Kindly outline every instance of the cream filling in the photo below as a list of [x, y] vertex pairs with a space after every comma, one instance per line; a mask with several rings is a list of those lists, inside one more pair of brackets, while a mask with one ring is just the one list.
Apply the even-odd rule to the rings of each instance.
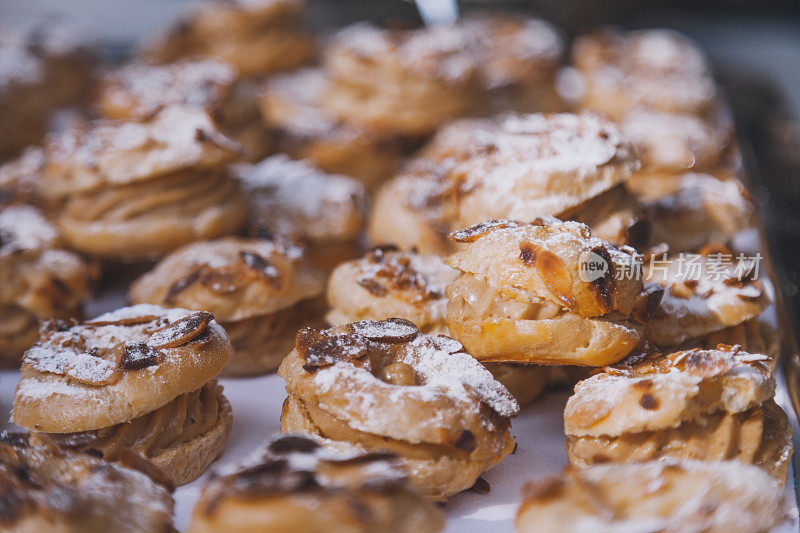
[[125, 423], [94, 431], [67, 435], [52, 435], [55, 440], [63, 439], [76, 440], [82, 448], [101, 452], [106, 460], [118, 459], [121, 450], [128, 449], [137, 454], [147, 457], [154, 457], [171, 447], [191, 441], [212, 429], [219, 422], [222, 398], [222, 388], [215, 383], [210, 383], [199, 389], [179, 396], [161, 408]]

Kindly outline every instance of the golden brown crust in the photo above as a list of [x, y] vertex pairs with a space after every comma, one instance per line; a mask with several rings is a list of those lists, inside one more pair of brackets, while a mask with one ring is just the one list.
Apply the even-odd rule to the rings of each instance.
[[720, 410], [730, 413], [738, 413], [761, 405], [774, 395], [775, 385], [768, 364], [769, 356], [744, 352], [739, 346], [720, 345], [715, 349], [693, 349], [664, 355], [656, 354], [617, 364], [577, 384], [574, 395], [568, 401], [564, 414], [566, 434], [572, 436], [617, 436], [622, 434], [674, 428]]
[[550, 382], [550, 367], [535, 365], [500, 363], [485, 363], [484, 366], [492, 373], [493, 377], [507, 389], [514, 397], [521, 407], [530, 404], [544, 392]]
[[137, 466], [106, 462], [89, 455], [57, 448], [51, 444], [44, 446], [36, 443], [25, 435], [4, 433], [0, 438], [0, 476], [6, 501], [10, 502], [0, 513], [0, 527], [5, 531], [23, 532], [56, 531], [68, 533], [88, 531], [118, 531], [124, 533], [137, 533], [143, 531], [167, 531], [172, 529], [172, 514], [174, 503], [169, 490], [149, 477], [146, 470], [142, 471]]
[[224, 331], [208, 313], [174, 309], [169, 310], [149, 305], [136, 305], [102, 315], [81, 325], [53, 321], [43, 329], [38, 342], [26, 353], [15, 395], [12, 418], [20, 425], [35, 431], [62, 433], [93, 430], [125, 422], [167, 404], [180, 394], [197, 389], [216, 376], [227, 362], [231, 352], [231, 345]]
[[[461, 350], [461, 344], [448, 338], [423, 336], [412, 323], [398, 318], [383, 322], [363, 321], [321, 332], [305, 331], [298, 335], [298, 346], [282, 363], [279, 373], [287, 382], [287, 389], [295, 399], [285, 407], [282, 428], [286, 431], [309, 431], [335, 440], [352, 442], [369, 449], [390, 449], [417, 462], [411, 473], [418, 486], [431, 496], [442, 498], [470, 487], [481, 472], [495, 464], [513, 449], [513, 440], [508, 433], [509, 419], [518, 412], [518, 404], [503, 386], [496, 382], [488, 371]], [[451, 464], [463, 465], [458, 469], [446, 468]]]
[[305, 6], [303, 0], [260, 0], [227, 2], [217, 1], [207, 2], [196, 9], [187, 17], [180, 21], [164, 35], [148, 46], [144, 53], [146, 57], [159, 63], [168, 63], [189, 57], [210, 58], [231, 63], [242, 76], [254, 76], [299, 66], [312, 56], [315, 48], [311, 34], [302, 28], [300, 22]]
[[517, 514], [516, 525], [520, 532], [563, 532], [640, 530], [655, 531], [702, 531], [710, 533], [723, 533], [731, 531], [768, 531], [788, 520], [789, 505], [778, 483], [759, 468], [733, 461], [711, 463], [697, 461], [599, 465], [582, 470], [570, 468], [560, 476], [550, 477], [528, 485], [525, 490], [525, 498]]
[[233, 472], [214, 480], [205, 487], [195, 508], [189, 532], [196, 533], [224, 530], [233, 532], [258, 530], [319, 532], [326, 531], [357, 531], [436, 532], [444, 528], [443, 514], [409, 486], [399, 461], [392, 454], [367, 452], [357, 447], [343, 445], [325, 440], [290, 435], [275, 439], [255, 458]]

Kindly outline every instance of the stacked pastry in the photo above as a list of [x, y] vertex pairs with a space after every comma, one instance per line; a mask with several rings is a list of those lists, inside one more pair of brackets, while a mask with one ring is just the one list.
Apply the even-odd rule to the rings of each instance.
[[274, 156], [252, 165], [237, 165], [234, 172], [247, 196], [250, 204], [250, 216], [249, 233], [257, 237], [290, 239], [305, 246], [307, 259], [316, 266], [328, 272], [340, 263], [359, 255], [362, 249], [362, 236], [367, 200], [366, 192], [359, 182], [346, 176], [327, 174], [313, 167], [304, 161], [293, 161], [283, 154]]
[[90, 270], [88, 265], [76, 255], [60, 248], [61, 243], [56, 230], [35, 207], [24, 205], [6, 206], [0, 210], [0, 366], [17, 367], [23, 352], [32, 345], [37, 338], [40, 320], [52, 318], [67, 318], [80, 316], [82, 303], [89, 297]]
[[434, 533], [443, 529], [444, 517], [440, 511], [409, 485], [407, 475], [397, 457], [392, 454], [363, 452], [357, 448], [299, 436], [290, 435], [274, 439], [263, 450], [235, 471], [213, 480], [204, 489], [194, 511], [189, 531], [193, 533], [214, 532], [223, 530], [231, 532], [264, 531], [380, 531]]
[[191, 107], [171, 106], [144, 122], [96, 122], [83, 129], [71, 130], [50, 138], [46, 145], [40, 186], [45, 196], [63, 203], [58, 219], [58, 226], [66, 242], [76, 250], [112, 260], [142, 260], [157, 257], [195, 240], [212, 238], [237, 231], [242, 226], [246, 213], [246, 201], [224, 165], [237, 156], [239, 146], [218, 132], [209, 116]]
[[447, 263], [461, 272], [459, 279], [447, 288], [448, 304], [447, 320], [450, 332], [479, 360], [557, 365], [602, 366], [619, 361], [645, 344], [644, 324], [658, 304], [663, 291], [657, 288], [645, 291], [640, 277], [641, 263], [629, 248], [621, 250], [593, 236], [587, 226], [577, 222], [563, 222], [552, 217], [527, 224], [505, 220], [495, 220], [454, 232], [452, 238], [467, 247], [448, 258]]
[[107, 73], [100, 81], [95, 107], [102, 116], [111, 119], [147, 121], [165, 107], [176, 105], [195, 107], [213, 117], [216, 124], [224, 134], [236, 140], [246, 149], [248, 158], [257, 159], [269, 154], [272, 143], [268, 132], [259, 117], [257, 100], [249, 83], [245, 80], [238, 78], [235, 69], [229, 64], [215, 60], [184, 60], [162, 65], [151, 65], [139, 62], [134, 62]]
[[94, 452], [109, 460], [116, 460], [132, 452], [151, 461], [178, 486], [196, 479], [221, 454], [231, 428], [231, 408], [214, 379], [230, 358], [231, 346], [226, 334], [209, 313], [139, 305], [119, 309], [81, 324], [55, 320], [44, 324], [37, 342], [25, 353], [19, 382], [15, 391], [12, 419], [15, 423], [37, 434], [46, 434], [57, 443]]
[[775, 383], [764, 355], [746, 353], [738, 346], [720, 345], [715, 349], [692, 349], [663, 355], [657, 354], [611, 367], [575, 385], [575, 393], [569, 400], [564, 414], [568, 456], [572, 465], [581, 466], [606, 462], [637, 462], [667, 458], [676, 460], [691, 459], [711, 461], [736, 460], [761, 466], [783, 484], [791, 455], [791, 429], [786, 415], [774, 401]]
[[[581, 207], [593, 200], [620, 193], [619, 189], [638, 167], [631, 145], [611, 122], [591, 113], [544, 115], [508, 115], [493, 119], [458, 121], [442, 130], [408, 167], [379, 191], [375, 200], [368, 234], [373, 243], [394, 243], [404, 248], [440, 252], [453, 248], [446, 243], [446, 233], [471, 225], [498, 218], [528, 222], [545, 215], [570, 217]], [[398, 216], [406, 223], [397, 228]]]
[[242, 76], [258, 76], [298, 66], [310, 59], [314, 52], [314, 44], [311, 34], [302, 25], [301, 21], [305, 8], [304, 0], [238, 0], [232, 1], [210, 0], [200, 4], [190, 13], [164, 34], [148, 45], [143, 52], [147, 59], [160, 63], [168, 63], [190, 58], [216, 59], [233, 65]]
[[305, 329], [298, 333], [295, 349], [284, 360], [278, 372], [286, 381], [289, 395], [284, 403], [281, 419], [281, 431], [310, 434], [376, 451], [392, 451], [402, 458], [416, 487], [431, 498], [443, 500], [473, 486], [481, 473], [496, 464], [514, 450], [514, 440], [509, 433], [510, 419], [518, 414], [519, 406], [511, 394], [456, 341], [448, 337], [422, 335], [413, 323], [397, 318], [384, 321], [360, 321], [326, 330]]
[[301, 249], [287, 242], [237, 238], [197, 243], [184, 247], [163, 259], [155, 268], [133, 283], [128, 297], [131, 302], [192, 309], [212, 313], [224, 327], [232, 342], [233, 352], [224, 371], [225, 375], [240, 375], [259, 374], [275, 370], [294, 345], [295, 333], [303, 327], [321, 324], [323, 306], [319, 298], [323, 291], [325, 277], [309, 264]]
[[86, 92], [91, 77], [92, 57], [87, 43], [74, 28], [51, 20], [33, 25], [2, 26], [0, 32], [0, 119], [6, 132], [0, 139], [0, 161], [13, 156], [27, 146], [39, 143], [48, 130], [48, 124], [57, 108], [79, 102]]
[[158, 474], [152, 464], [128, 457], [123, 462], [109, 463], [90, 455], [56, 447], [51, 443], [37, 443], [37, 439], [18, 434], [1, 433], [0, 438], [0, 482], [3, 488], [4, 507], [0, 517], [0, 529], [17, 532], [54, 531], [73, 533], [92, 531], [117, 531], [123, 533], [140, 533], [146, 531], [172, 531], [172, 515], [174, 504], [169, 484], [162, 484], [149, 476]]
[[735, 462], [708, 463], [695, 461], [679, 462], [666, 462], [625, 465], [600, 465], [581, 470], [568, 468], [564, 474], [529, 484], [525, 489], [523, 502], [517, 514], [516, 527], [520, 533], [581, 533], [587, 531], [609, 532], [618, 531], [701, 531], [711, 533], [769, 531], [784, 524], [793, 514], [779, 484], [758, 468]]

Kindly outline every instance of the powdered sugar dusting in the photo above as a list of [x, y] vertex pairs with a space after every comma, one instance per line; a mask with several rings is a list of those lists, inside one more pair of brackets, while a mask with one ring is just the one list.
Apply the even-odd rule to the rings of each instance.
[[54, 246], [58, 238], [58, 234], [56, 230], [42, 215], [35, 207], [24, 205], [7, 206], [0, 210], [0, 256], [7, 255], [22, 250], [39, 250]]

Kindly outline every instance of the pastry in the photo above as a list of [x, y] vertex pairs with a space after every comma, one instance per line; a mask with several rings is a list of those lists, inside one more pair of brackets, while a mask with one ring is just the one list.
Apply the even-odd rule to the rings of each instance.
[[656, 354], [615, 365], [577, 384], [564, 412], [567, 451], [571, 464], [581, 466], [604, 462], [637, 462], [663, 458], [717, 461], [734, 459], [761, 466], [784, 483], [792, 450], [791, 437], [792, 433], [786, 414], [774, 403], [775, 381], [771, 378], [767, 355], [746, 353], [738, 346], [719, 345], [714, 349], [694, 349], [666, 354]]
[[0, 207], [11, 204], [31, 204], [43, 207], [45, 203], [42, 195], [41, 178], [46, 159], [42, 148], [31, 146], [22, 151], [19, 156], [0, 165]]
[[450, 333], [481, 361], [531, 363], [553, 365], [603, 366], [620, 360], [632, 352], [644, 340], [642, 324], [659, 302], [662, 291], [656, 287], [649, 291], [643, 291], [640, 260], [629, 247], [621, 250], [592, 236], [587, 226], [576, 222], [566, 222], [551, 217], [528, 224], [504, 220], [495, 220], [454, 232], [450, 238], [468, 246], [447, 259], [447, 263], [463, 273], [447, 290], [448, 301], [447, 320]]
[[287, 435], [271, 441], [256, 455], [236, 470], [213, 480], [203, 489], [189, 528], [190, 533], [226, 531], [230, 533], [257, 531], [286, 532], [361, 532], [378, 531], [434, 533], [443, 530], [445, 518], [439, 510], [410, 486], [400, 461], [391, 453], [366, 452], [357, 448], [296, 435]]
[[502, 14], [483, 13], [467, 16], [460, 24], [461, 30], [477, 42], [482, 79], [492, 101], [492, 111], [511, 110], [526, 112], [552, 112], [561, 110], [563, 106], [555, 87], [559, 63], [564, 51], [564, 40], [558, 31], [550, 24], [540, 19]]
[[449, 337], [424, 335], [409, 321], [397, 318], [384, 321], [361, 321], [323, 331], [306, 329], [298, 333], [296, 348], [284, 360], [278, 372], [286, 381], [289, 395], [284, 404], [281, 419], [281, 431], [289, 433], [304, 433], [358, 445], [369, 451], [393, 451], [402, 458], [416, 487], [431, 498], [443, 499], [473, 486], [481, 473], [496, 464], [514, 449], [514, 440], [509, 433], [510, 419], [518, 414], [519, 406], [510, 393], [455, 341]]
[[57, 223], [65, 241], [76, 250], [113, 260], [143, 260], [158, 257], [192, 241], [212, 238], [237, 231], [246, 217], [246, 201], [224, 165], [237, 157], [238, 146], [218, 132], [207, 115], [193, 108], [175, 106], [166, 108], [146, 122], [98, 122], [86, 131], [69, 131], [50, 139], [45, 148], [47, 158], [42, 177], [42, 185], [46, 196], [65, 202]]
[[445, 296], [445, 287], [457, 278], [458, 273], [444, 263], [440, 257], [433, 255], [421, 255], [388, 248], [374, 248], [361, 258], [342, 263], [333, 272], [328, 283], [327, 297], [330, 310], [326, 316], [327, 321], [334, 326], [362, 320], [383, 320], [394, 317], [403, 318], [412, 322], [423, 332], [429, 334], [447, 334], [447, 328], [445, 323], [447, 300]]
[[736, 234], [755, 226], [756, 218], [756, 206], [740, 181], [734, 178], [721, 180], [707, 174], [685, 173], [674, 181], [674, 190], [651, 200], [643, 202], [644, 217], [649, 223], [649, 245], [654, 246], [664, 242], [672, 252], [695, 251], [713, 243], [728, 243]]
[[52, 20], [33, 24], [20, 24], [13, 26], [4, 23], [0, 33], [0, 118], [4, 131], [13, 133], [0, 136], [0, 161], [16, 155], [26, 146], [38, 144], [47, 132], [49, 123], [57, 108], [77, 103], [87, 91], [90, 80], [93, 60], [88, 43], [71, 26]]
[[334, 35], [325, 53], [324, 65], [330, 84], [323, 98], [323, 104], [337, 119], [358, 124], [387, 134], [410, 136], [422, 136], [432, 133], [444, 121], [475, 112], [482, 97], [478, 54], [471, 39], [457, 28], [442, 25], [410, 30], [384, 30], [363, 22], [341, 30]]
[[144, 58], [157, 63], [169, 63], [188, 58], [213, 59], [231, 63], [242, 76], [259, 76], [300, 66], [312, 57], [315, 48], [312, 36], [300, 23], [305, 10], [305, 2], [301, 0], [210, 0], [202, 3], [165, 33], [148, 44], [143, 51]]
[[504, 218], [529, 222], [540, 216], [557, 216], [626, 181], [639, 166], [630, 146], [613, 124], [597, 115], [582, 112], [578, 114], [530, 115], [509, 115], [489, 120], [465, 120], [454, 124], [440, 133], [428, 149], [429, 157], [444, 161], [449, 168], [446, 179], [450, 188], [451, 230], [496, 218]]
[[113, 461], [130, 451], [151, 460], [178, 486], [194, 480], [221, 454], [231, 427], [231, 409], [220, 388], [213, 380], [225, 365], [231, 353], [230, 341], [210, 313], [138, 305], [119, 309], [83, 323], [52, 321], [45, 323], [36, 344], [26, 351], [14, 399], [12, 421], [36, 433], [48, 433], [56, 441], [98, 453]]
[[261, 95], [261, 112], [266, 123], [276, 137], [279, 150], [297, 159], [307, 159], [317, 167], [327, 172], [351, 176], [371, 187], [377, 186], [388, 178], [396, 170], [407, 143], [403, 139], [391, 134], [382, 134], [352, 122], [338, 120], [322, 106], [322, 100], [329, 84], [323, 71], [317, 68], [308, 68], [277, 76], [268, 81]]
[[446, 214], [447, 185], [445, 179], [446, 174], [445, 167], [426, 158], [421, 158], [409, 162], [399, 174], [386, 183], [377, 191], [373, 200], [367, 230], [367, 241], [374, 245], [393, 245], [402, 250], [445, 256], [453, 251], [453, 245], [447, 238], [449, 224]]
[[207, 112], [214, 117], [215, 124], [224, 134], [240, 143], [247, 151], [248, 158], [253, 159], [264, 157], [270, 152], [272, 141], [269, 133], [258, 115], [258, 97], [252, 83], [246, 80], [237, 80], [235, 69], [229, 64], [213, 60], [186, 60], [164, 65], [151, 65], [139, 62], [133, 62], [108, 73], [101, 79], [95, 106], [100, 114], [109, 119], [147, 121], [165, 107], [176, 105], [191, 107]]
[[588, 531], [607, 533], [622, 531], [671, 531], [715, 533], [744, 533], [773, 530], [791, 518], [790, 506], [779, 485], [758, 468], [736, 462], [707, 463], [694, 461], [599, 465], [582, 470], [569, 468], [561, 475], [548, 478], [526, 485], [524, 499], [516, 517], [516, 529], [521, 533], [578, 533]]
[[676, 346], [690, 339], [702, 337], [725, 328], [735, 326], [757, 317], [772, 301], [769, 293], [757, 278], [758, 264], [748, 259], [738, 262], [729, 252], [709, 255], [689, 255], [682, 259], [678, 256], [656, 256], [645, 262], [644, 279], [649, 287], [661, 286], [665, 293], [646, 326], [650, 337], [659, 346]]
[[76, 255], [59, 247], [60, 241], [56, 230], [35, 207], [25, 205], [14, 205], [0, 208], [0, 366], [17, 367], [23, 352], [37, 340], [40, 319], [74, 317], [80, 315], [82, 303], [89, 297], [89, 289], [92, 273], [88, 265]]
[[615, 120], [621, 120], [632, 110], [642, 108], [671, 113], [687, 113], [707, 116], [714, 112], [717, 102], [717, 90], [705, 58], [693, 42], [677, 32], [661, 29], [636, 31], [622, 34], [607, 30], [579, 37], [573, 47], [573, 64], [583, 77], [584, 90], [581, 105], [585, 108], [603, 112]]
[[319, 300], [324, 288], [324, 279], [321, 273], [306, 264], [302, 250], [286, 242], [235, 238], [190, 244], [163, 259], [155, 268], [134, 282], [129, 293], [131, 303], [144, 303], [212, 312], [230, 337], [234, 350], [223, 373], [227, 376], [257, 374], [275, 370], [282, 359], [293, 348], [295, 333], [304, 326], [321, 324], [322, 304]]
[[239, 165], [233, 170], [250, 202], [250, 234], [266, 238], [283, 237], [305, 244], [308, 259], [311, 263], [328, 272], [340, 263], [359, 255], [362, 249], [362, 233], [366, 215], [367, 196], [363, 186], [354, 179], [339, 175], [327, 174], [302, 161], [293, 161], [283, 154], [279, 154], [252, 165]]
[[644, 197], [650, 194], [653, 182], [664, 179], [669, 179], [670, 175], [689, 171], [698, 172], [711, 172], [729, 166], [726, 155], [731, 148], [732, 140], [732, 128], [727, 121], [720, 119], [708, 119], [688, 113], [673, 113], [644, 109], [634, 109], [624, 117], [620, 124], [622, 131], [632, 143], [642, 164], [642, 169], [633, 176], [626, 184], [629, 189]]
[[129, 533], [172, 531], [173, 498], [168, 487], [149, 477], [154, 467], [142, 459], [134, 460], [130, 457], [119, 463], [109, 463], [90, 455], [56, 447], [51, 444], [37, 443], [35, 438], [22, 434], [1, 433], [0, 438], [0, 484], [3, 488], [3, 508], [0, 514], [0, 529], [7, 532], [31, 533], [41, 531], [56, 531], [66, 533], [110, 531]]
[[612, 123], [592, 113], [564, 114], [505, 115], [492, 119], [462, 119], [444, 127], [400, 173], [377, 192], [370, 220], [368, 235], [372, 244], [394, 244], [403, 249], [416, 249], [421, 252], [445, 254], [452, 250], [446, 239], [447, 232], [496, 218], [530, 221], [545, 215], [569, 217], [592, 199], [624, 183], [638, 167], [632, 148]]

